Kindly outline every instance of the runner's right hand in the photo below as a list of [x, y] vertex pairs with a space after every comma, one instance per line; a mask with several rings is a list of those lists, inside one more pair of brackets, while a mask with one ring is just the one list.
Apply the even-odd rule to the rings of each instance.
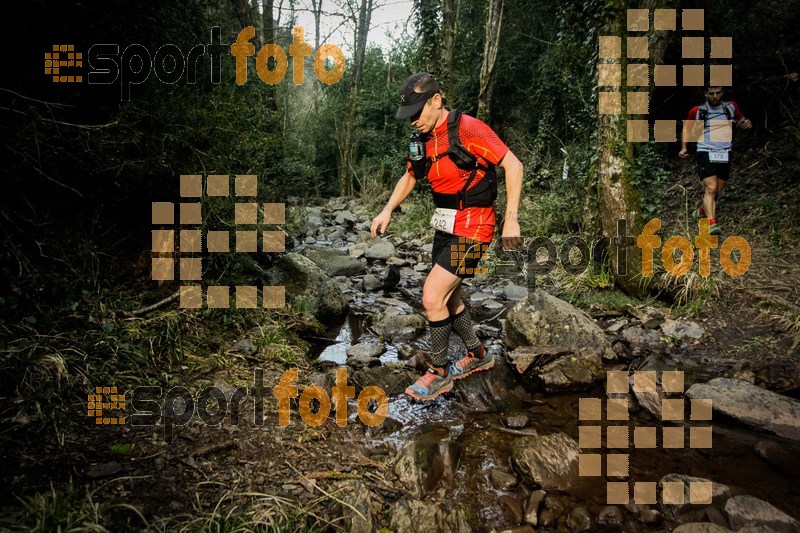
[[689, 153], [687, 148], [682, 148], [679, 153], [679, 157], [684, 158], [685, 158], [689, 157]]
[[380, 228], [380, 233], [384, 234], [390, 222], [391, 218], [391, 211], [384, 209], [380, 214], [373, 219], [371, 226], [371, 233], [373, 238], [377, 237], [377, 232]]

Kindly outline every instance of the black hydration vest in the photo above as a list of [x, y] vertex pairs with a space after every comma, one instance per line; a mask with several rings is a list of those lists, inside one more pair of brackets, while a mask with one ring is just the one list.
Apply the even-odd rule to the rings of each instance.
[[[485, 165], [474, 155], [462, 145], [459, 134], [459, 126], [462, 114], [461, 110], [451, 110], [448, 117], [448, 124], [447, 128], [449, 145], [449, 149], [445, 152], [426, 158], [425, 177], [432, 164], [443, 157], [450, 157], [451, 161], [460, 169], [470, 171], [470, 175], [466, 180], [464, 186], [458, 193], [448, 194], [433, 192], [433, 199], [436, 207], [462, 210], [467, 207], [491, 207], [497, 196], [497, 179], [495, 166], [484, 159]], [[468, 190], [479, 170], [485, 171], [484, 177], [474, 189]]]

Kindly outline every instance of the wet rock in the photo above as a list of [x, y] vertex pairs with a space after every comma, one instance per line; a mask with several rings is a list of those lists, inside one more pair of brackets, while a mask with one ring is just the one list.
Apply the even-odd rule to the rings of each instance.
[[479, 412], [501, 412], [520, 408], [523, 402], [530, 400], [532, 396], [519, 381], [505, 358], [495, 355], [495, 366], [487, 371], [476, 372], [467, 379], [459, 381], [451, 393], [455, 402], [468, 411]]
[[496, 311], [503, 308], [505, 306], [499, 302], [495, 300], [490, 298], [483, 301], [482, 303], [482, 307], [490, 311]]
[[524, 515], [523, 510], [523, 501], [511, 495], [502, 495], [498, 498], [498, 502], [505, 512], [512, 524], [522, 524]]
[[731, 497], [725, 504], [724, 511], [731, 527], [735, 530], [749, 526], [767, 526], [780, 533], [795, 533], [800, 532], [800, 522], [768, 503], [752, 496], [746, 495]]
[[557, 433], [548, 435], [522, 437], [513, 442], [511, 457], [512, 462], [519, 471], [534, 484], [545, 490], [566, 490], [572, 486], [577, 479], [579, 447], [576, 441], [564, 433]]
[[569, 514], [567, 521], [568, 527], [575, 533], [581, 533], [594, 531], [595, 527], [595, 522], [588, 510], [583, 507], [575, 507]]
[[415, 382], [419, 376], [413, 369], [407, 368], [401, 363], [388, 363], [383, 365], [365, 369], [358, 370], [352, 373], [352, 382], [358, 391], [368, 386], [373, 385], [382, 389], [387, 396], [395, 396], [402, 393], [406, 387]]
[[565, 508], [559, 497], [551, 494], [547, 494], [544, 500], [544, 507], [552, 512], [556, 518], [560, 518], [564, 514]]
[[774, 356], [768, 360], [761, 359], [740, 361], [731, 372], [732, 377], [742, 380], [773, 391], [782, 393], [800, 390], [800, 360], [795, 356], [780, 354]]
[[344, 229], [339, 227], [334, 229], [325, 236], [325, 239], [332, 243], [336, 243], [333, 249], [339, 249], [343, 241], [347, 238], [347, 234]]
[[660, 335], [654, 330], [648, 330], [638, 326], [624, 329], [622, 335], [623, 339], [633, 347], [654, 345], [660, 342]]
[[610, 344], [602, 330], [587, 314], [564, 301], [550, 295], [537, 288], [529, 294], [528, 298], [520, 301], [510, 310], [504, 323], [504, 334], [506, 345], [511, 349], [521, 346], [536, 346], [540, 345], [563, 346], [575, 349], [586, 348], [594, 348], [600, 354], [608, 350], [613, 355]]
[[364, 255], [371, 260], [385, 260], [394, 255], [396, 255], [396, 250], [393, 244], [387, 240], [381, 239], [377, 239], [377, 242], [372, 243], [366, 250]]
[[377, 357], [385, 353], [386, 347], [384, 343], [370, 343], [364, 342], [349, 347], [346, 352], [349, 357]]
[[310, 383], [326, 390], [330, 389], [334, 382], [330, 375], [324, 372], [313, 372], [308, 375], [308, 380]]
[[442, 483], [451, 483], [462, 451], [462, 447], [452, 439], [448, 430], [440, 427], [428, 432], [421, 434], [404, 445], [398, 453], [394, 462], [394, 471], [401, 483], [405, 487], [417, 498], [421, 498], [435, 490]]
[[498, 337], [500, 333], [500, 329], [496, 327], [491, 326], [484, 324], [476, 324], [474, 328], [475, 332], [478, 337], [483, 339], [490, 338], [494, 338]]
[[709, 522], [713, 523], [719, 526], [727, 529], [728, 523], [724, 515], [720, 509], [714, 506], [710, 506], [705, 509], [705, 515]]
[[378, 289], [382, 288], [383, 285], [382, 281], [375, 276], [371, 274], [364, 275], [363, 282], [364, 290], [369, 291], [374, 291]]
[[311, 260], [329, 276], [355, 276], [364, 274], [367, 271], [365, 265], [356, 259], [346, 255], [346, 250], [333, 247], [319, 248], [313, 247], [309, 247], [302, 253]]
[[792, 446], [787, 443], [779, 442], [771, 440], [762, 439], [755, 444], [754, 448], [756, 453], [772, 465], [779, 471], [794, 476], [800, 476], [800, 463], [797, 459], [800, 455], [800, 447]]
[[404, 266], [408, 264], [407, 260], [398, 256], [392, 256], [387, 260], [387, 264], [390, 265], [400, 266]]
[[355, 369], [358, 368], [369, 368], [378, 366], [381, 364], [381, 360], [377, 357], [363, 356], [356, 356], [352, 357], [348, 357], [346, 363], [349, 366]]
[[339, 505], [339, 511], [344, 519], [342, 523], [346, 531], [361, 533], [371, 533], [376, 528], [372, 517], [370, 492], [364, 483], [358, 480], [348, 480], [337, 483], [339, 499], [348, 503], [349, 506]]
[[660, 327], [663, 333], [669, 337], [676, 339], [682, 339], [686, 338], [693, 339], [700, 339], [704, 333], [704, 329], [694, 322], [688, 321], [678, 321], [670, 319], [666, 319], [661, 323]]
[[426, 329], [426, 322], [421, 316], [414, 314], [406, 315], [402, 315], [387, 310], [380, 321], [372, 327], [375, 333], [394, 342], [399, 341], [408, 341], [412, 340], [418, 335]]
[[351, 258], [358, 259], [364, 255], [369, 245], [368, 243], [358, 243], [349, 247], [348, 252]]
[[517, 429], [523, 428], [527, 426], [529, 418], [525, 415], [520, 414], [518, 415], [513, 415], [506, 417], [506, 426], [510, 428]]
[[731, 530], [710, 522], [690, 522], [679, 526], [672, 530], [672, 533], [731, 533]]
[[441, 506], [414, 500], [402, 500], [395, 503], [389, 510], [390, 517], [390, 528], [397, 533], [417, 533], [420, 529], [420, 524], [426, 524], [426, 529], [430, 531], [459, 533], [472, 531], [467, 518], [467, 513], [461, 508], [446, 510]]
[[294, 253], [288, 253], [280, 257], [272, 268], [267, 271], [267, 277], [270, 285], [281, 285], [285, 287], [287, 299], [295, 305], [301, 306], [311, 314], [321, 321], [339, 318], [345, 314], [348, 308], [348, 303], [337, 284], [330, 279], [324, 272], [308, 258]]
[[539, 515], [540, 507], [545, 498], [546, 494], [543, 490], [534, 490], [530, 495], [527, 504], [525, 518], [526, 523], [536, 527], [539, 523]]
[[490, 482], [495, 488], [506, 491], [513, 490], [518, 485], [518, 481], [514, 475], [496, 468], [490, 472]]
[[548, 529], [555, 529], [558, 524], [558, 520], [554, 513], [550, 509], [546, 509], [541, 512], [539, 518], [539, 524], [541, 528]]
[[662, 477], [659, 484], [662, 488], [665, 482], [678, 483], [683, 485], [684, 492], [683, 499], [684, 503], [680, 504], [664, 504], [659, 500], [659, 505], [664, 516], [672, 520], [678, 520], [678, 517], [688, 512], [700, 507], [704, 507], [708, 504], [690, 504], [690, 491], [691, 483], [711, 483], [711, 490], [712, 504], [721, 505], [732, 493], [731, 488], [724, 484], [710, 481], [712, 480], [675, 473], [671, 473]]
[[796, 442], [800, 440], [800, 401], [772, 392], [742, 381], [725, 378], [715, 378], [705, 384], [696, 383], [686, 392], [686, 396], [693, 399], [698, 398], [711, 399], [713, 410], [735, 419], [741, 423], [756, 429], [769, 432]]
[[605, 331], [609, 333], [615, 333], [624, 327], [628, 325], [628, 320], [623, 318], [617, 320], [609, 326], [605, 328]]
[[674, 368], [669, 366], [660, 359], [656, 357], [647, 357], [638, 370], [655, 372], [655, 392], [642, 391], [634, 389], [634, 379], [633, 374], [629, 375], [629, 381], [630, 389], [633, 393], [639, 405], [658, 419], [661, 419], [662, 413], [662, 400], [667, 397], [662, 388], [662, 372], [674, 370]]
[[645, 524], [653, 524], [661, 520], [661, 513], [656, 509], [651, 508], [649, 505], [630, 503], [624, 506], [631, 513], [641, 522]]
[[413, 270], [416, 272], [420, 273], [422, 272], [426, 272], [430, 267], [427, 263], [419, 262], [413, 266]]
[[313, 236], [317, 234], [318, 230], [324, 226], [324, 220], [319, 216], [309, 216], [306, 220], [304, 224], [304, 230], [305, 234], [309, 236]]
[[515, 301], [527, 298], [528, 294], [528, 288], [523, 286], [517, 285], [512, 282], [506, 285], [503, 290], [504, 295], [507, 300]]
[[613, 530], [617, 530], [621, 529], [624, 519], [624, 515], [620, 507], [614, 505], [610, 505], [603, 508], [598, 515], [597, 521], [598, 525], [602, 526], [607, 529]]
[[469, 299], [470, 304], [474, 306], [481, 305], [485, 301], [491, 297], [491, 295], [481, 292], [476, 292], [471, 295]]
[[539, 346], [535, 347], [520, 347], [513, 351], [510, 355], [515, 368], [526, 379], [546, 392], [559, 392], [588, 390], [597, 382], [602, 380], [605, 375], [601, 358], [594, 349], [585, 349], [574, 351], [566, 347], [554, 346]]

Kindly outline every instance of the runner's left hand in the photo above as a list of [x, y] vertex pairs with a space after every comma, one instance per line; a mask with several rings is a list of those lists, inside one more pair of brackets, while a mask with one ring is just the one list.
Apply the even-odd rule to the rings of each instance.
[[504, 251], [511, 251], [516, 250], [521, 246], [522, 242], [520, 227], [518, 221], [514, 220], [505, 220], [502, 233], [502, 245]]

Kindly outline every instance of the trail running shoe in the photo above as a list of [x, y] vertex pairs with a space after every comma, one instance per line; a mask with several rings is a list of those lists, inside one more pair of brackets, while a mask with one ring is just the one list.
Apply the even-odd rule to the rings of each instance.
[[453, 379], [449, 372], [443, 377], [439, 375], [434, 369], [428, 369], [428, 371], [419, 378], [416, 382], [405, 389], [405, 393], [415, 399], [425, 401], [431, 400], [451, 390], [453, 386]]
[[492, 354], [487, 355], [485, 348], [481, 345], [481, 358], [476, 357], [473, 352], [469, 352], [463, 357], [452, 364], [449, 369], [449, 373], [453, 379], [462, 379], [475, 372], [484, 370], [488, 370], [494, 366], [495, 360]]
[[720, 225], [716, 223], [710, 225], [710, 235], [721, 235], [722, 231]]

